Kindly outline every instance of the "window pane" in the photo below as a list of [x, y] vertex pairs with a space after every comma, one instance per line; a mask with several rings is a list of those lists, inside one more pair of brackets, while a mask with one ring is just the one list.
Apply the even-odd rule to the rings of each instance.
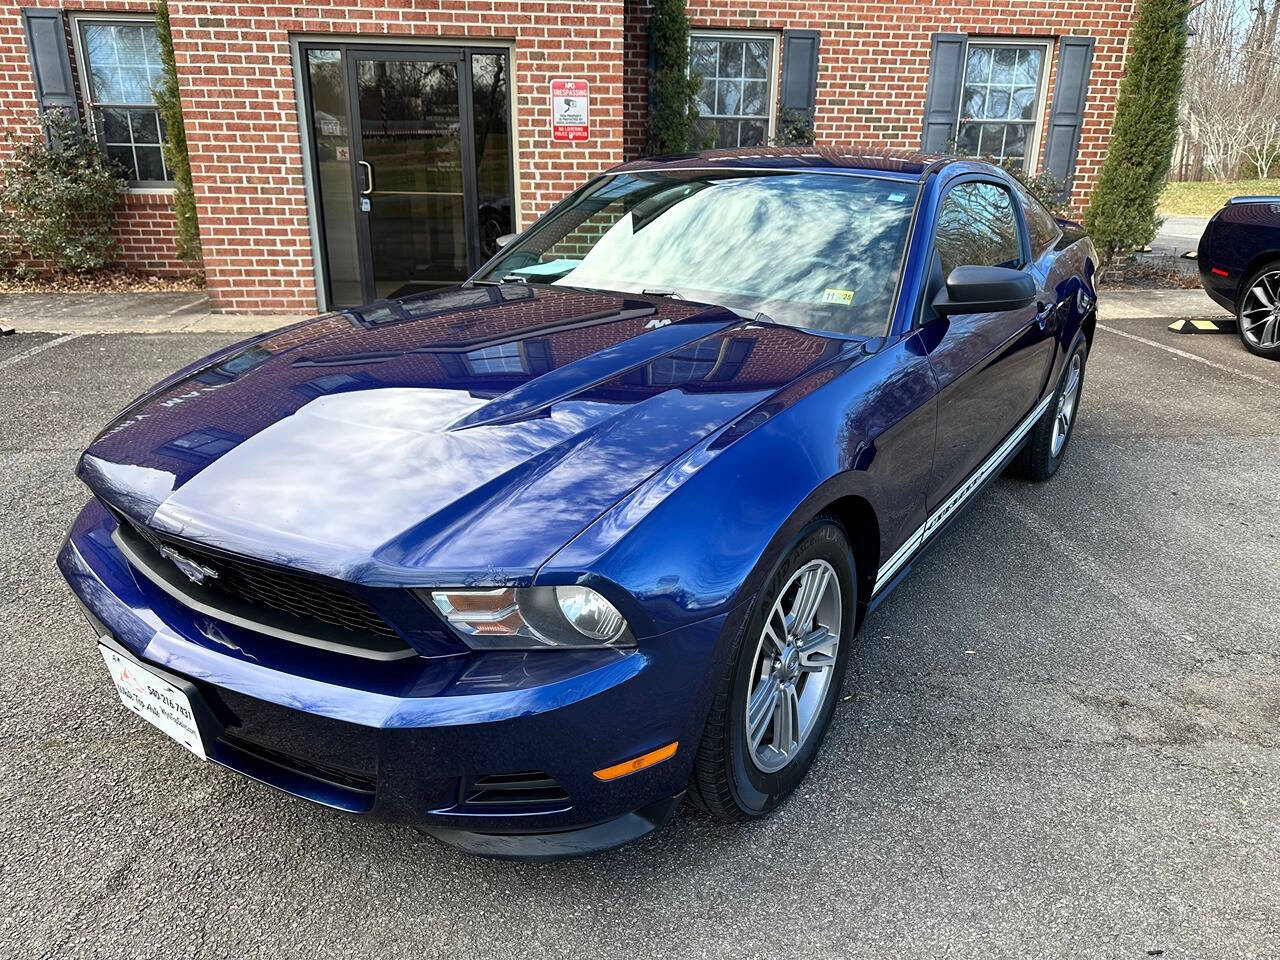
[[691, 41], [691, 73], [705, 77], [715, 77], [717, 70], [717, 45], [715, 41], [695, 39]]
[[966, 79], [974, 83], [985, 84], [989, 81], [991, 69], [991, 49], [984, 47], [970, 46], [967, 59], [966, 74]]
[[160, 146], [144, 146], [138, 145], [134, 150], [137, 160], [137, 176], [133, 179], [142, 180], [165, 180], [166, 176]]
[[151, 110], [129, 110], [131, 132], [135, 143], [151, 143], [158, 144], [160, 140], [157, 119], [157, 111]]
[[108, 144], [122, 143], [127, 144], [131, 142], [129, 112], [122, 109], [110, 108], [101, 111], [101, 129], [103, 141]]
[[1015, 69], [1015, 83], [1036, 85], [1039, 79], [1040, 67], [1043, 55], [1043, 49], [1035, 47], [1027, 47], [1019, 50], [1017, 62]]
[[768, 88], [768, 81], [744, 81], [743, 88], [743, 99], [740, 113], [744, 115], [751, 115], [758, 116], [766, 114], [766, 100]]
[[108, 157], [119, 169], [124, 177], [130, 180], [137, 180], [138, 178], [133, 156], [133, 152], [131, 146], [106, 146], [106, 152]]
[[741, 97], [742, 91], [741, 82], [734, 80], [719, 80], [717, 84], [717, 105], [716, 113], [722, 116], [735, 116], [741, 113]]
[[767, 133], [766, 122], [762, 120], [746, 120], [741, 122], [739, 133], [739, 146], [760, 146], [764, 145]]
[[1013, 81], [1013, 71], [1017, 58], [1017, 49], [1009, 47], [1002, 47], [995, 50], [991, 75], [991, 84], [1010, 85]]
[[696, 100], [699, 114], [704, 116], [715, 112], [715, 81], [711, 79], [703, 79], [700, 85]]
[[738, 41], [720, 41], [719, 77], [741, 77], [743, 68], [744, 44]]
[[508, 109], [508, 74], [505, 54], [473, 54], [471, 58], [473, 79], [473, 108], [475, 128], [475, 147], [476, 179], [480, 205], [480, 239], [481, 255], [486, 259], [498, 251], [498, 237], [511, 233], [513, 228], [512, 180]]
[[1012, 108], [1010, 116], [1021, 119], [1035, 119], [1035, 110], [1037, 95], [1036, 87], [1024, 87], [1015, 90], [1012, 99]]
[[721, 119], [716, 121], [716, 137], [714, 147], [719, 148], [729, 148], [738, 146], [738, 121], [734, 120]]
[[350, 163], [349, 116], [346, 77], [340, 51], [336, 49], [309, 49], [307, 53], [307, 68], [317, 173], [318, 206], [323, 230], [331, 305], [352, 306], [359, 304], [365, 299], [361, 282]]
[[944, 198], [939, 211], [935, 244], [940, 257], [944, 276], [960, 265], [1001, 266], [1017, 267], [1021, 262], [1020, 241], [1010, 195], [1002, 188], [986, 183], [963, 183], [953, 188]]
[[1011, 100], [1008, 90], [992, 89], [989, 92], [983, 116], [993, 119], [1002, 119], [1007, 118]]
[[975, 156], [978, 152], [978, 144], [982, 125], [970, 122], [961, 124], [957, 136], [957, 151], [961, 154], [967, 156]]
[[153, 84], [161, 76], [161, 60], [154, 25], [148, 21], [110, 23], [86, 23], [82, 25], [82, 37], [90, 81], [92, 99], [97, 103], [153, 105]]
[[1002, 154], [1002, 148], [1004, 129], [1004, 124], [983, 124], [981, 132], [979, 146], [979, 155], [999, 158]]
[[746, 58], [744, 68], [744, 76], [751, 78], [767, 78], [769, 67], [771, 48], [772, 44], [767, 41], [749, 41], [746, 45]]

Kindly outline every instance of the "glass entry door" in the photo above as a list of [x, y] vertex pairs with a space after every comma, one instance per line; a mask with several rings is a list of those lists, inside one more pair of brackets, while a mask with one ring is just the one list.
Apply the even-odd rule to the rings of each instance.
[[306, 46], [311, 143], [330, 306], [343, 306], [460, 283], [496, 249], [496, 237], [512, 230], [509, 98], [505, 52], [491, 50]]

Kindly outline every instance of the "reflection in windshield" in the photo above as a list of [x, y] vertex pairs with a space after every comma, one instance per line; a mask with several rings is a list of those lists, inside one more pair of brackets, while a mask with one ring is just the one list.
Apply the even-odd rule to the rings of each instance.
[[665, 293], [767, 315], [771, 319], [791, 325], [874, 336], [882, 333], [888, 320], [917, 188], [916, 183], [871, 176], [800, 172], [791, 173], [671, 171], [616, 175], [602, 178], [543, 219], [516, 244], [484, 279], [623, 291]]

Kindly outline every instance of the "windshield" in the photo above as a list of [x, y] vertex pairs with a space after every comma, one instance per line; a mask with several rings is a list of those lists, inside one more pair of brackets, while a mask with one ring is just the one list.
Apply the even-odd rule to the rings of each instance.
[[635, 293], [667, 294], [724, 306], [789, 325], [871, 336], [883, 335], [889, 319], [918, 184], [870, 176], [801, 172], [758, 172], [648, 171], [600, 177], [543, 218], [507, 250], [479, 281], [548, 283]]

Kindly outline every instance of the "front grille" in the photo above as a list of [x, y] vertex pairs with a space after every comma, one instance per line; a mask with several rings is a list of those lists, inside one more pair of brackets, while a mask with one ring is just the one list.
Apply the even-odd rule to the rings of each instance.
[[367, 601], [344, 587], [340, 582], [294, 573], [243, 558], [228, 556], [159, 534], [117, 513], [120, 522], [115, 535], [129, 562], [148, 579], [190, 607], [287, 640], [383, 660], [412, 656], [415, 652], [391, 626]]
[[463, 806], [484, 807], [506, 806], [527, 807], [561, 807], [569, 805], [570, 797], [558, 781], [545, 772], [531, 771], [521, 773], [479, 776], [463, 782], [462, 801]]
[[313, 619], [356, 632], [365, 632], [389, 638], [400, 637], [393, 628], [364, 600], [338, 587], [310, 578], [236, 559], [230, 559], [195, 548], [188, 544], [167, 542], [171, 548], [216, 571], [219, 575], [208, 583], [214, 588], [242, 600], [285, 612], [301, 618]]

